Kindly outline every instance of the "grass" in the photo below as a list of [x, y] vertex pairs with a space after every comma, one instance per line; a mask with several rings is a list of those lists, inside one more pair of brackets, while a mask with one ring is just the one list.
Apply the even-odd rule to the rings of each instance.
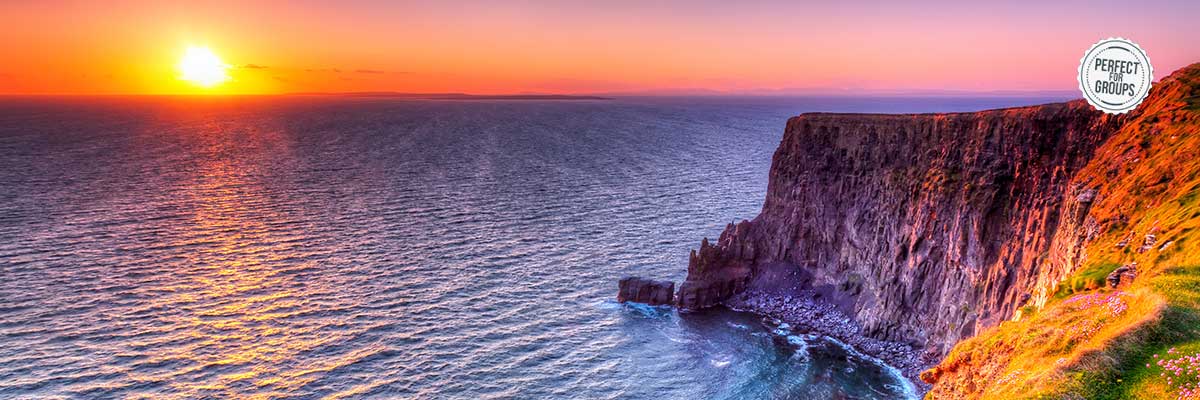
[[1116, 362], [1108, 368], [1096, 369], [1083, 369], [1071, 390], [1087, 399], [1154, 399], [1173, 398], [1180, 388], [1174, 382], [1170, 383], [1161, 375], [1162, 369], [1154, 365], [1156, 355], [1163, 355], [1171, 348], [1200, 350], [1200, 313], [1196, 313], [1200, 297], [1200, 267], [1193, 266], [1185, 268], [1174, 268], [1154, 278], [1150, 284], [1156, 293], [1164, 293], [1167, 306], [1160, 314], [1158, 320], [1108, 345], [1103, 356]]
[[1026, 319], [1007, 322], [959, 345], [941, 365], [952, 369], [957, 364], [971, 370], [969, 374], [959, 374], [959, 388], [973, 388], [984, 398], [1059, 398], [1059, 388], [1100, 387], [1086, 380], [1106, 379], [1094, 374], [1080, 374], [1083, 369], [1102, 370], [1109, 361], [1096, 355], [1105, 353], [1112, 340], [1156, 322], [1163, 306], [1162, 298], [1147, 289], [1129, 291], [1096, 291], [1070, 297]]
[[1187, 98], [1185, 98], [1186, 108], [1187, 110], [1200, 113], [1200, 86], [1195, 86], [1192, 90]]
[[1118, 263], [1106, 260], [1100, 262], [1094, 263], [1084, 267], [1079, 271], [1066, 279], [1059, 287], [1054, 296], [1055, 299], [1064, 299], [1074, 294], [1097, 289], [1103, 287], [1106, 283], [1106, 278], [1112, 271], [1122, 265]]
[[1182, 387], [1177, 379], [1168, 383], [1161, 367], [1154, 364], [1156, 353], [1161, 357], [1171, 348], [1182, 354], [1195, 354], [1200, 348], [1200, 265], [1167, 269], [1140, 284], [1125, 290], [1100, 289], [1077, 294], [1047, 305], [1038, 313], [1021, 320], [1006, 322], [958, 345], [939, 367], [969, 370], [966, 374], [957, 374], [958, 382], [949, 381], [951, 391], [973, 387], [981, 398], [1008, 399], [1048, 399], [1071, 398], [1096, 399], [1153, 399], [1174, 398]]

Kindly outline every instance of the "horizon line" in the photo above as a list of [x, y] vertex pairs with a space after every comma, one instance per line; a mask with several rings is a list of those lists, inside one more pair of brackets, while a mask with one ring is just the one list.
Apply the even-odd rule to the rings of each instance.
[[352, 91], [310, 92], [252, 93], [122, 93], [117, 92], [99, 93], [46, 92], [32, 93], [0, 93], [0, 97], [298, 97], [309, 96], [385, 98], [396, 97], [418, 100], [495, 99], [564, 100], [610, 100], [614, 98], [725, 97], [783, 98], [794, 97], [1043, 97], [1075, 98], [1080, 96], [1077, 90], [985, 90], [981, 91], [961, 90], [909, 90], [825, 91], [800, 92], [782, 91], [757, 91], [735, 92], [698, 89], [694, 90], [624, 91], [578, 93], [526, 92], [484, 94], [459, 92]]

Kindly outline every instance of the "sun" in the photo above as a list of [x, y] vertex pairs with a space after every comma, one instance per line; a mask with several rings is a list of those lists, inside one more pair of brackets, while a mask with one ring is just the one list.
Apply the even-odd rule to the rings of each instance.
[[229, 65], [224, 63], [216, 54], [206, 47], [191, 46], [187, 49], [178, 65], [181, 79], [202, 87], [208, 88], [213, 87], [231, 79], [227, 73]]

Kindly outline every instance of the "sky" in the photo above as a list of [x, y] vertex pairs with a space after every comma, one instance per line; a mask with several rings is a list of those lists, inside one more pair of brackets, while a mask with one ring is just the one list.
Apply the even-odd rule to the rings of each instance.
[[[1125, 37], [1139, 44], [1149, 55], [1157, 78], [1200, 59], [1200, 0], [1106, 1], [967, 1], [868, 2], [845, 0], [824, 2], [708, 1], [353, 1], [41, 1], [7, 0], [0, 5], [0, 94], [259, 94], [309, 92], [391, 91], [429, 93], [452, 92], [483, 94], [540, 93], [587, 94], [854, 94], [993, 93], [1077, 91], [1075, 77], [1080, 57], [1091, 44], [1108, 37]], [[206, 89], [179, 78], [178, 63], [187, 49], [194, 46], [207, 47], [229, 65], [230, 81]]]

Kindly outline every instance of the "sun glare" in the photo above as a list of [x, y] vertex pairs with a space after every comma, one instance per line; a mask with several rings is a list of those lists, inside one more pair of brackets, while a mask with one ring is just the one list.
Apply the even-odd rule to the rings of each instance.
[[228, 66], [219, 57], [208, 48], [192, 46], [188, 48], [179, 63], [178, 67], [181, 79], [205, 88], [213, 87], [231, 79], [227, 73]]

